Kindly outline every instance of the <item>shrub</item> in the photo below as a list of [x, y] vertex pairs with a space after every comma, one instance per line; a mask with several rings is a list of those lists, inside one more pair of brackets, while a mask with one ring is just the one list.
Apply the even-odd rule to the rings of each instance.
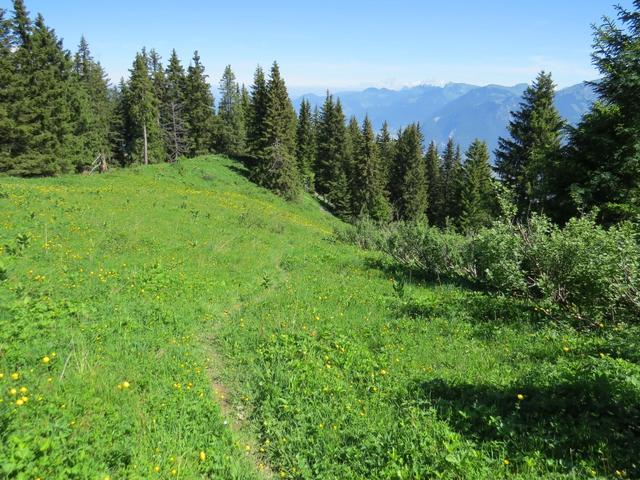
[[441, 230], [423, 223], [397, 223], [385, 226], [379, 226], [369, 221], [361, 222], [350, 230], [343, 238], [364, 248], [381, 250], [405, 267], [418, 270], [427, 276], [438, 279], [444, 277], [468, 279], [497, 293], [536, 300], [547, 313], [562, 312], [580, 321], [600, 322], [606, 319], [635, 320], [640, 314], [640, 252], [637, 229], [630, 224], [622, 224], [607, 229], [595, 223], [595, 215], [572, 219], [562, 229], [543, 216], [535, 215], [525, 223], [514, 222], [504, 218], [470, 236], [463, 236], [451, 230]]

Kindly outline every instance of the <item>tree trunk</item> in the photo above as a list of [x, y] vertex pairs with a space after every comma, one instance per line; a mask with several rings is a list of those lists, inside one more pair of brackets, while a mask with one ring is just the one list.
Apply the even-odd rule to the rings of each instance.
[[147, 131], [146, 124], [144, 124], [143, 127], [144, 148], [143, 156], [144, 158], [144, 165], [148, 165], [148, 148]]

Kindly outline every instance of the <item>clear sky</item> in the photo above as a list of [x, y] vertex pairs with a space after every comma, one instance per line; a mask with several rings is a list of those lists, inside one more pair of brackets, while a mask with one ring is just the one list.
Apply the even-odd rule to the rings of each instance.
[[[185, 0], [178, 1], [160, 0], [25, 0], [32, 15], [39, 11], [64, 40], [65, 47], [74, 51], [81, 34], [85, 35], [95, 56], [104, 66], [113, 81], [126, 76], [136, 51], [144, 46], [153, 47], [166, 59], [174, 47], [186, 65], [195, 49], [199, 51], [212, 83], [216, 84], [226, 64], [231, 64], [241, 82], [250, 83], [256, 64], [267, 66], [277, 59], [292, 93], [366, 88], [370, 86], [396, 88], [424, 83], [464, 82], [483, 85], [493, 83], [508, 85], [530, 81], [540, 69], [550, 70], [561, 87], [597, 77], [590, 60], [592, 38], [590, 24], [599, 23], [602, 15], [614, 15], [613, 0], [330, 0], [316, 1], [254, 0], [224, 1]], [[11, 0], [0, 0], [0, 7], [10, 8]], [[620, 0], [628, 8], [633, 0]]]

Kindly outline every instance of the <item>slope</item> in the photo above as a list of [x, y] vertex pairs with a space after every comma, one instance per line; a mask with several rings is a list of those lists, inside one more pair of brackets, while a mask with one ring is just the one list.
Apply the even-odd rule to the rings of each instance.
[[382, 257], [333, 240], [332, 231], [342, 226], [308, 197], [291, 205], [246, 181], [241, 165], [222, 157], [206, 157], [168, 165], [156, 165], [88, 177], [68, 176], [52, 179], [0, 179], [0, 370], [0, 467], [4, 478], [197, 478], [242, 479], [270, 477], [316, 479], [387, 478], [578, 478], [638, 473], [632, 443], [635, 433], [621, 419], [626, 399], [576, 375], [593, 363], [598, 370], [622, 368], [604, 352], [633, 357], [570, 327], [532, 321], [528, 307], [452, 285], [436, 285], [407, 277], [406, 284], [391, 281], [401, 275]]

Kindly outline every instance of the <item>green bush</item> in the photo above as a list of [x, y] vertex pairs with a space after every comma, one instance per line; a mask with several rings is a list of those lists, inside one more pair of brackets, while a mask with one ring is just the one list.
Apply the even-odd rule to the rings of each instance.
[[597, 224], [592, 215], [574, 219], [561, 228], [543, 216], [535, 215], [525, 223], [500, 220], [470, 236], [465, 236], [450, 230], [443, 230], [421, 223], [397, 223], [381, 227], [371, 222], [361, 222], [342, 238], [364, 248], [381, 250], [405, 267], [418, 270], [429, 277], [439, 279], [446, 277], [470, 280], [495, 293], [536, 300], [545, 311], [552, 313], [562, 312], [580, 321], [599, 322], [612, 319], [635, 320], [640, 314], [640, 252], [637, 229], [630, 224], [622, 224], [608, 229]]

